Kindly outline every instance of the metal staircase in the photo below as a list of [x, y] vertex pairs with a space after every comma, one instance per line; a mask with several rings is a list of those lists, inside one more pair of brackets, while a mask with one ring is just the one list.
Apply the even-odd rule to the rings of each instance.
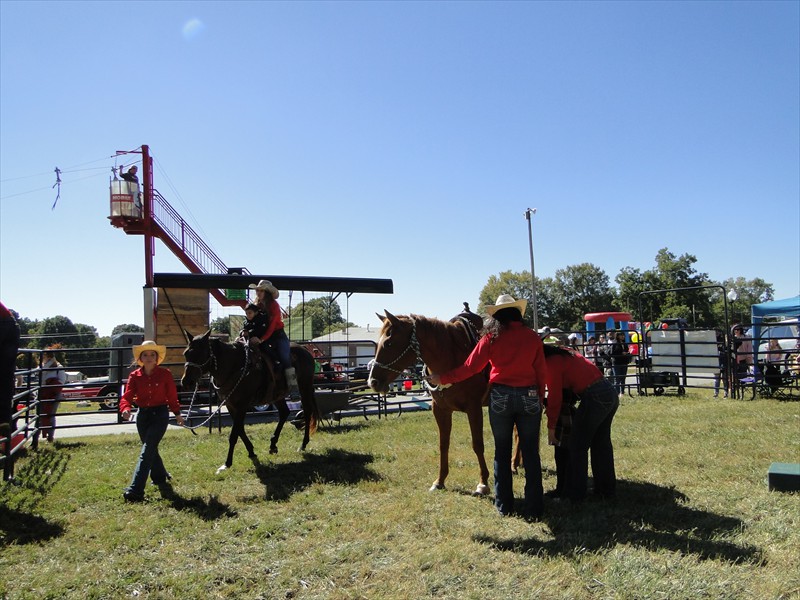
[[[150, 233], [164, 243], [191, 273], [213, 275], [250, 274], [245, 268], [229, 269], [224, 263], [169, 203], [157, 190], [151, 189], [151, 214]], [[135, 215], [109, 217], [112, 225], [122, 229], [129, 235], [145, 235], [145, 221], [143, 217]], [[209, 293], [223, 306], [244, 306], [246, 301], [240, 298], [229, 298], [223, 289], [211, 289]]]

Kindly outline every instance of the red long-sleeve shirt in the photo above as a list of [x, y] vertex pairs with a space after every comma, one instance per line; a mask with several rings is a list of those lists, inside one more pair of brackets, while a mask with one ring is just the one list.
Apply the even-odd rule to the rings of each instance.
[[272, 301], [267, 304], [266, 310], [269, 317], [269, 323], [266, 332], [259, 338], [263, 341], [267, 341], [273, 334], [276, 330], [285, 328], [281, 316], [281, 312], [279, 304], [275, 301]]
[[165, 405], [176, 415], [180, 414], [180, 405], [178, 399], [176, 386], [172, 374], [168, 369], [157, 366], [151, 375], [146, 375], [143, 368], [135, 369], [129, 376], [126, 389], [121, 398], [119, 408], [120, 412], [130, 411], [134, 402], [139, 408], [148, 408]]
[[488, 335], [481, 338], [463, 365], [439, 376], [443, 384], [461, 381], [481, 371], [487, 364], [491, 364], [489, 379], [491, 383], [502, 384], [515, 387], [538, 387], [539, 397], [543, 401], [547, 374], [547, 367], [544, 356], [543, 346], [540, 336], [522, 323], [514, 321], [494, 340]]
[[567, 389], [579, 395], [591, 385], [603, 377], [601, 371], [591, 362], [579, 354], [565, 355], [557, 354], [546, 357], [547, 369], [547, 386], [548, 390], [547, 405], [548, 429], [554, 429], [561, 409], [562, 399], [562, 390]]

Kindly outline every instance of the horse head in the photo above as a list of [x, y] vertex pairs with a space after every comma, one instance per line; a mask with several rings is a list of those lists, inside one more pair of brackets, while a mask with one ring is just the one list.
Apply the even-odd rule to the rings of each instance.
[[416, 337], [414, 321], [410, 318], [405, 316], [397, 317], [385, 310], [385, 316], [376, 313], [378, 317], [383, 323], [375, 355], [369, 375], [368, 382], [371, 388], [379, 393], [388, 391], [389, 384], [401, 374], [407, 368], [414, 365], [418, 358], [419, 349]]
[[190, 389], [195, 386], [198, 381], [203, 374], [209, 371], [214, 358], [211, 348], [210, 341], [211, 330], [210, 329], [201, 335], [194, 336], [184, 329], [184, 334], [188, 342], [187, 346], [183, 353], [185, 360], [184, 370], [181, 380], [182, 389]]

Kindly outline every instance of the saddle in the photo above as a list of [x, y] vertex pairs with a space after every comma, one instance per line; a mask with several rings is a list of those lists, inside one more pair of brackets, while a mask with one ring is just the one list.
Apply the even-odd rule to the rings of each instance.
[[257, 398], [263, 399], [263, 404], [271, 404], [282, 399], [288, 394], [289, 390], [284, 371], [285, 368], [279, 360], [273, 349], [267, 345], [263, 345], [257, 349], [251, 349], [251, 352], [256, 353], [256, 360], [260, 363], [257, 369], [261, 371], [262, 375], [261, 382], [258, 388]]

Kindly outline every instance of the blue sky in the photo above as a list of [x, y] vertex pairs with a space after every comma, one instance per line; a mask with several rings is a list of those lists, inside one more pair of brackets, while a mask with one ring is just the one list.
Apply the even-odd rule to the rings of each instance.
[[[777, 299], [800, 293], [800, 2], [22, 2], [0, 1], [0, 297], [7, 306], [32, 319], [63, 314], [106, 335], [119, 323], [143, 323], [144, 250], [142, 237], [128, 236], [108, 223], [108, 183], [115, 152], [149, 145], [155, 161], [155, 186], [227, 264], [259, 274], [392, 278], [394, 295], [354, 295], [342, 309], [356, 325], [379, 325], [375, 312], [416, 313], [448, 319], [468, 300], [473, 306], [490, 275], [531, 269], [525, 208], [532, 207], [536, 276], [551, 277], [560, 268], [590, 261], [613, 279], [622, 267], [652, 268], [659, 248], [697, 256], [696, 269], [715, 279], [761, 277], [774, 285]], [[186, 272], [163, 245], [157, 244], [155, 272]], [[61, 198], [53, 211], [55, 166], [62, 170]]]

